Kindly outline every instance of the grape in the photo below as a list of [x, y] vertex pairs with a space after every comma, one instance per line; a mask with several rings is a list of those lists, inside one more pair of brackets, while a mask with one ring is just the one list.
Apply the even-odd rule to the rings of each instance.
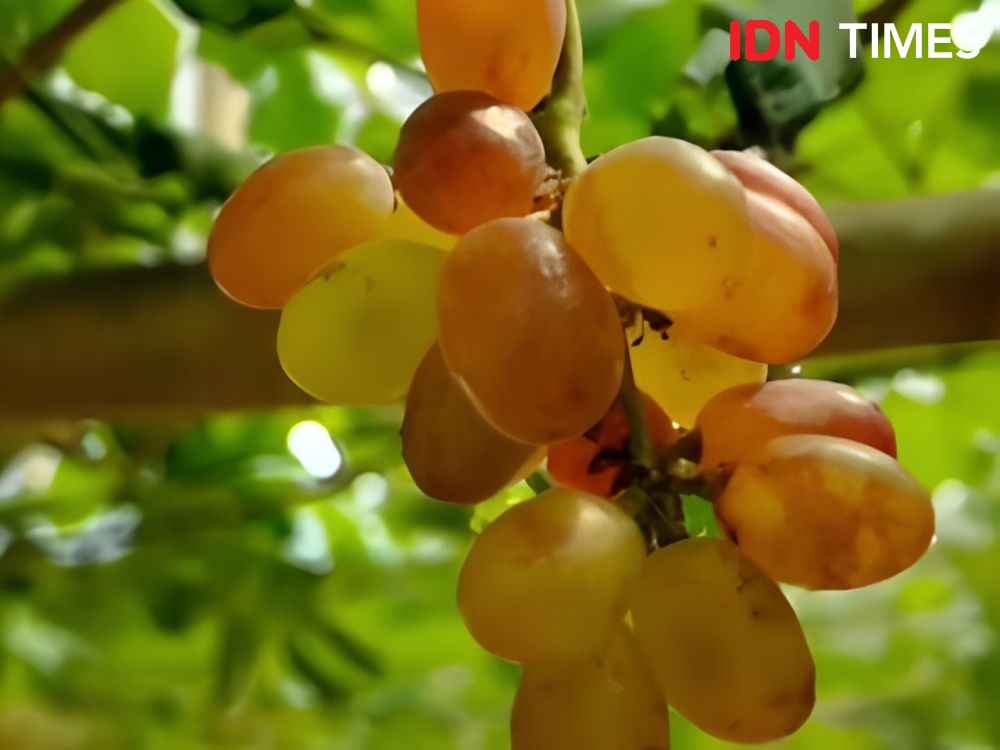
[[418, 26], [422, 56], [431, 82], [436, 91], [472, 90], [484, 92], [529, 112], [548, 94], [561, 51], [567, 20], [564, 0], [418, 0]]
[[814, 705], [815, 669], [801, 626], [779, 587], [727, 540], [696, 538], [675, 543], [654, 553], [646, 562], [632, 604], [636, 636], [671, 706], [704, 731], [723, 740], [748, 743], [766, 742], [791, 734], [806, 721]]
[[291, 297], [342, 251], [377, 238], [382, 224], [393, 211], [394, 198], [391, 180], [383, 167], [359, 150], [339, 145], [301, 150], [278, 157], [255, 172], [224, 205], [216, 221], [208, 244], [208, 264], [217, 284], [233, 299], [252, 308], [281, 309]]
[[[631, 432], [627, 416], [621, 401], [617, 400], [601, 421], [582, 436], [569, 441], [550, 446], [548, 454], [548, 470], [557, 484], [608, 499], [620, 491], [619, 480], [632, 457], [628, 448]], [[644, 395], [646, 429], [655, 448], [662, 452], [676, 442], [678, 434], [671, 420], [651, 398]]]
[[622, 625], [601, 659], [566, 664], [533, 664], [526, 667], [513, 709], [512, 720], [512, 750], [670, 750], [669, 710], [644, 664], [633, 634]]
[[712, 155], [720, 161], [737, 177], [747, 190], [754, 191], [778, 200], [806, 219], [821, 236], [832, 254], [835, 261], [839, 259], [839, 242], [835, 231], [828, 217], [811, 193], [794, 179], [764, 159], [748, 152], [728, 151], [713, 151]]
[[402, 200], [397, 200], [396, 209], [388, 219], [380, 228], [378, 239], [400, 240], [449, 250], [453, 248], [457, 241], [457, 237], [435, 229], [414, 213], [412, 209]]
[[830, 382], [804, 379], [775, 381], [761, 385], [743, 385], [724, 391], [707, 404], [698, 417], [697, 425], [702, 437], [702, 467], [711, 469], [723, 464], [738, 463], [747, 454], [774, 437], [797, 434], [819, 434], [845, 438], [866, 444], [896, 458], [896, 440], [892, 425], [879, 407], [848, 386]]
[[678, 424], [689, 428], [693, 426], [702, 407], [717, 394], [735, 385], [763, 383], [767, 376], [767, 367], [759, 363], [742, 360], [699, 343], [677, 327], [670, 328], [669, 339], [664, 340], [657, 332], [646, 330], [644, 334], [637, 325], [629, 329], [629, 339], [634, 342], [641, 336], [641, 342], [630, 350], [635, 379], [639, 388], [650, 395]]
[[404, 396], [420, 361], [437, 337], [435, 309], [441, 268], [446, 256], [442, 250], [413, 243], [386, 240], [361, 245], [343, 253], [337, 261], [294, 296], [282, 313], [278, 336], [278, 355], [287, 374], [303, 390], [322, 401], [344, 405], [388, 403]]
[[758, 193], [747, 193], [747, 209], [754, 228], [748, 263], [741, 273], [731, 276], [724, 300], [711, 302], [696, 309], [681, 311], [672, 316], [676, 324], [683, 325], [703, 342], [741, 358], [772, 364], [783, 364], [804, 357], [823, 341], [835, 322], [838, 307], [837, 266], [821, 237], [806, 220], [778, 201]]
[[625, 346], [619, 316], [610, 295], [555, 229], [532, 219], [503, 219], [484, 225], [466, 235], [449, 255], [442, 276], [439, 313], [441, 347], [450, 369], [464, 381], [483, 415], [499, 430], [520, 441], [543, 445], [577, 437], [597, 422], [607, 411], [618, 394], [624, 366]]
[[723, 301], [727, 290], [739, 278], [747, 259], [750, 232], [743, 186], [720, 162], [698, 147], [676, 139], [650, 137], [622, 146], [597, 159], [569, 187], [564, 206], [564, 225], [567, 239], [600, 278], [614, 292], [644, 306], [669, 313]]
[[483, 647], [501, 658], [522, 663], [586, 660], [600, 653], [617, 622], [624, 616], [628, 597], [645, 557], [645, 543], [636, 523], [616, 506], [602, 499], [557, 487], [505, 512], [478, 537], [466, 560], [459, 579], [458, 604], [470, 632]]
[[547, 175], [544, 147], [538, 133], [528, 117], [518, 109], [479, 92], [461, 91], [437, 95], [418, 108], [403, 126], [395, 157], [394, 181], [404, 199], [420, 217], [439, 230], [458, 235], [495, 218], [525, 216], [533, 211], [535, 196]]
[[926, 552], [934, 533], [934, 515], [928, 492], [891, 457], [867, 445], [836, 437], [809, 435], [777, 437], [743, 459], [718, 497], [715, 510], [722, 525], [740, 545], [741, 550], [777, 580], [811, 589], [855, 589], [890, 578], [914, 564]]
[[540, 461], [538, 447], [517, 442], [499, 433], [485, 422], [458, 381], [447, 369], [439, 348], [436, 344], [424, 358], [415, 375], [407, 400], [402, 432], [404, 459], [416, 483], [425, 494], [445, 502], [473, 504], [489, 498], [522, 476], [525, 467], [534, 468]]

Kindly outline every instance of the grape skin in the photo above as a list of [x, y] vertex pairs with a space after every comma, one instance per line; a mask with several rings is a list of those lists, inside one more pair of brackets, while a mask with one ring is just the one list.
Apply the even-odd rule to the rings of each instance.
[[675, 323], [686, 327], [701, 341], [737, 357], [769, 364], [783, 364], [797, 360], [809, 354], [826, 338], [836, 319], [838, 310], [837, 266], [821, 237], [804, 218], [779, 201], [751, 191], [747, 196], [747, 210], [753, 229], [752, 241], [748, 247], [748, 263], [741, 273], [730, 277], [724, 300], [711, 302], [696, 309], [677, 312], [674, 316]]
[[540, 448], [515, 441], [499, 433], [484, 420], [457, 379], [448, 371], [438, 346], [434, 345], [424, 358], [416, 373], [407, 398], [405, 416], [402, 426], [403, 458], [417, 486], [427, 495], [441, 501], [460, 504], [475, 504], [491, 497], [523, 476], [526, 468], [534, 468], [541, 460]]
[[696, 425], [702, 440], [702, 468], [710, 470], [724, 464], [735, 464], [772, 438], [796, 434], [815, 434], [845, 438], [866, 444], [895, 458], [897, 454], [895, 434], [891, 423], [879, 407], [848, 386], [830, 382], [804, 379], [790, 379], [755, 385], [738, 386], [722, 392], [706, 405], [699, 415]]
[[412, 209], [401, 199], [397, 198], [395, 210], [385, 223], [380, 227], [377, 239], [398, 240], [436, 247], [445, 250], [451, 250], [458, 240], [456, 236], [435, 229], [414, 213]]
[[434, 227], [449, 234], [460, 235], [493, 219], [524, 216], [533, 211], [535, 197], [547, 175], [544, 146], [530, 119], [521, 111], [480, 92], [457, 91], [435, 96], [419, 107], [403, 126], [394, 161], [394, 182], [405, 200], [420, 217]]
[[808, 221], [825, 242], [835, 261], [839, 261], [839, 241], [834, 228], [825, 212], [809, 191], [793, 178], [766, 160], [748, 152], [716, 150], [710, 153], [721, 162], [737, 177], [747, 190], [759, 193], [780, 201], [793, 211]]
[[669, 711], [647, 669], [630, 630], [623, 625], [600, 658], [582, 662], [535, 664], [526, 666], [514, 705], [511, 722], [512, 750], [670, 750]]
[[336, 263], [297, 293], [282, 312], [277, 344], [280, 361], [290, 379], [310, 395], [328, 403], [347, 405], [390, 403], [405, 396], [418, 364], [437, 337], [436, 308], [440, 274], [446, 255], [441, 249], [391, 239], [360, 245], [342, 254]]
[[565, 0], [417, 0], [418, 26], [422, 58], [435, 91], [472, 90], [484, 92], [526, 111], [532, 110], [549, 92], [565, 36], [567, 18]]
[[[636, 383], [643, 392], [648, 393], [675, 422], [687, 428], [692, 428], [702, 407], [719, 393], [736, 385], [763, 383], [767, 377], [767, 367], [759, 363], [740, 359], [700, 343], [679, 326], [670, 328], [669, 337], [666, 341], [655, 331], [645, 331], [640, 343], [631, 348], [630, 353]], [[628, 340], [635, 342], [643, 332], [635, 325], [628, 330]]]
[[838, 590], [859, 588], [890, 578], [914, 564], [928, 548], [934, 535], [934, 514], [928, 492], [892, 458], [869, 446], [846, 439], [815, 435], [797, 435], [775, 438], [744, 458], [716, 499], [716, 512], [720, 523], [738, 543], [743, 552], [777, 580], [815, 590]]
[[564, 205], [564, 225], [567, 239], [610, 290], [642, 305], [670, 314], [722, 301], [733, 280], [738, 279], [747, 261], [750, 235], [744, 188], [730, 171], [701, 148], [677, 139], [650, 137], [619, 147], [598, 158], [569, 186]]
[[815, 668], [799, 622], [778, 586], [728, 540], [697, 538], [677, 542], [652, 554], [645, 564], [632, 606], [636, 636], [669, 704], [705, 732], [726, 741], [752, 743], [769, 741], [794, 733], [810, 715], [814, 704]]
[[523, 663], [587, 660], [599, 654], [616, 625], [625, 614], [629, 594], [645, 558], [645, 543], [636, 522], [607, 500], [556, 487], [505, 512], [476, 539], [461, 571], [458, 589], [458, 607], [470, 632], [485, 649], [506, 660]]
[[248, 307], [279, 310], [300, 289], [344, 251], [359, 244], [376, 239], [395, 205], [392, 183], [384, 167], [356, 148], [341, 146], [326, 146], [295, 151], [276, 158], [253, 173], [224, 205], [214, 225], [208, 244], [208, 266], [219, 287], [234, 300]]
[[541, 445], [575, 438], [599, 421], [617, 397], [624, 368], [625, 344], [619, 317], [611, 296], [555, 229], [533, 219], [505, 219], [492, 222], [467, 233], [448, 256], [442, 275], [439, 309], [440, 342], [448, 367], [463, 381], [483, 415], [500, 431], [519, 441]]

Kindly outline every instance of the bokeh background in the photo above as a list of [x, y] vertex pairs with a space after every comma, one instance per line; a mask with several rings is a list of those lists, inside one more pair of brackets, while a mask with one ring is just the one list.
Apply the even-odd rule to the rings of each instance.
[[[483, 654], [467, 636], [452, 603], [456, 573], [474, 530], [529, 489], [521, 487], [471, 513], [429, 502], [415, 490], [399, 460], [399, 408], [348, 410], [312, 406], [282, 378], [273, 355], [274, 315], [241, 311], [215, 291], [201, 262], [213, 213], [243, 176], [270, 153], [331, 141], [354, 143], [389, 162], [401, 120], [430, 92], [419, 65], [413, 0], [1, 0], [0, 5], [0, 748], [7, 750], [372, 749], [503, 750], [517, 670]], [[591, 114], [583, 135], [588, 155], [651, 133], [681, 136], [706, 146], [761, 147], [828, 205], [845, 243], [843, 321], [818, 357], [774, 376], [814, 375], [849, 382], [880, 401], [898, 427], [902, 461], [934, 492], [940, 533], [928, 557], [902, 577], [861, 592], [825, 594], [790, 593], [819, 661], [819, 703], [814, 717], [798, 735], [773, 746], [793, 750], [999, 750], [1000, 742], [1000, 298], [1000, 4], [994, 0], [762, 0], [734, 3], [687, 0], [582, 0]], [[820, 19], [826, 27], [860, 17], [865, 21], [950, 22], [993, 32], [995, 40], [973, 60], [851, 60], [835, 35], [824, 36], [822, 60], [729, 65], [725, 29], [732, 18]], [[673, 740], [680, 750], [724, 748], [676, 719]], [[703, 504], [689, 504], [695, 531], [711, 525]]]

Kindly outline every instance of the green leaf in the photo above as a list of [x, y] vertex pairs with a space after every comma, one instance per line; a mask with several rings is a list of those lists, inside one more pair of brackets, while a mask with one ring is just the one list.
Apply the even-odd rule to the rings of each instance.
[[138, 115], [143, 115], [159, 120], [167, 115], [178, 47], [179, 31], [153, 0], [131, 0], [117, 6], [86, 31], [72, 46], [63, 61], [67, 71], [80, 86], [100, 94]]

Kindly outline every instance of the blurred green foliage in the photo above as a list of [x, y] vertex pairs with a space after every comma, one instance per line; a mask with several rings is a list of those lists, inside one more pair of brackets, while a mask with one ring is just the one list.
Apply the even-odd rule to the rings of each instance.
[[[422, 499], [398, 459], [398, 410], [313, 409], [168, 420], [0, 426], [0, 749], [17, 750], [244, 748], [493, 750], [507, 747], [506, 721], [517, 672], [483, 654], [465, 634], [453, 605], [454, 580], [471, 532], [529, 489], [520, 487], [471, 514]], [[382, 160], [390, 159], [401, 120], [430, 91], [419, 67], [413, 3], [409, 0], [126, 0], [84, 31], [56, 68], [0, 107], [0, 295], [33, 278], [108, 266], [199, 261], [213, 212], [240, 178], [269, 153], [333, 140], [358, 143]], [[675, 135], [709, 146], [763, 146], [825, 200], [875, 199], [979, 187], [1000, 171], [1000, 46], [993, 44], [972, 61], [853, 61], [832, 44], [820, 61], [729, 66], [725, 28], [731, 18], [823, 17], [828, 23], [892, 5], [900, 23], [945, 21], [977, 4], [946, 0], [895, 2], [828, 0], [815, 9], [794, 1], [582, 0], [591, 113], [583, 139], [591, 155], [649, 133]], [[881, 402], [899, 429], [902, 459], [934, 493], [940, 521], [938, 544], [921, 564], [900, 578], [863, 592], [793, 595], [819, 661], [821, 702], [802, 733], [775, 746], [799, 750], [995, 750], [1000, 747], [1000, 586], [996, 573], [1000, 560], [1000, 348], [986, 346], [951, 356], [810, 363], [805, 372], [855, 383]], [[4, 0], [0, 5], [0, 60], [15, 60], [73, 6], [72, 0]], [[245, 135], [245, 144], [222, 143], [197, 80], [206, 64], [221, 68], [248, 102], [220, 123]], [[690, 750], [722, 747], [676, 719], [675, 747]], [[297, 424], [322, 424], [305, 449], [289, 437]], [[692, 528], [712, 528], [704, 502], [691, 499]], [[336, 471], [320, 479], [310, 449]], [[336, 450], [314, 436], [332, 434]]]

